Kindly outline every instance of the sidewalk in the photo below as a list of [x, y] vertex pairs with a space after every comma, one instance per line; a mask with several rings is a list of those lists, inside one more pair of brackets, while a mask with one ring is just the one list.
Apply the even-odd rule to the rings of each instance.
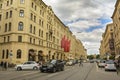
[[9, 71], [16, 70], [13, 68], [7, 68], [7, 70], [6, 70], [0, 66], [0, 71]]

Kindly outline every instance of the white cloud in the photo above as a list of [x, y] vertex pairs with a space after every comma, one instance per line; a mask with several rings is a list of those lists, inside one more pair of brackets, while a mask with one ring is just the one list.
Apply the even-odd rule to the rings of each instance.
[[[113, 13], [116, 0], [42, 0], [46, 3], [51, 6], [52, 6], [53, 10], [55, 13], [62, 21], [64, 23], [68, 26], [69, 26], [71, 31], [81, 40], [82, 40], [83, 43], [88, 50], [89, 55], [91, 53], [99, 53], [100, 42], [102, 35], [103, 31], [104, 33], [105, 27], [106, 24], [102, 24], [99, 19], [112, 19], [109, 17], [111, 17]], [[91, 32], [86, 32], [86, 29], [89, 29], [96, 26], [99, 27], [99, 26], [101, 27], [96, 29], [89, 31]], [[75, 33], [78, 32], [83, 32], [78, 35], [78, 34]]]

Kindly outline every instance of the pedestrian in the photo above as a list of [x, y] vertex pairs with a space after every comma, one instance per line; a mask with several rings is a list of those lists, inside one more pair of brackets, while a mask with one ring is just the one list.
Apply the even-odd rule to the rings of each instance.
[[1, 61], [1, 67], [3, 71], [4, 69], [4, 63], [5, 62]]
[[8, 67], [7, 62], [4, 62], [4, 67], [6, 71]]
[[82, 66], [83, 67], [82, 59], [80, 57], [79, 66], [79, 67]]

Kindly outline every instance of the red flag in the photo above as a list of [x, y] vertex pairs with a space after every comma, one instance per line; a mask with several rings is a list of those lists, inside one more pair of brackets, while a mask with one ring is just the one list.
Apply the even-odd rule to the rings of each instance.
[[70, 46], [71, 40], [69, 40], [68, 43], [67, 52], [71, 51], [70, 50]]
[[65, 34], [61, 41], [61, 48], [64, 48], [65, 44]]
[[67, 52], [68, 43], [68, 39], [66, 39], [65, 42], [64, 51]]

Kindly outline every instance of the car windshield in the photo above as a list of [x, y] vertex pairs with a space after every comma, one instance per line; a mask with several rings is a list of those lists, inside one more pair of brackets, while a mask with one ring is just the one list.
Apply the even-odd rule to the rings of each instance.
[[107, 61], [106, 64], [114, 64], [114, 61], [110, 60], [111, 61]]
[[55, 64], [56, 62], [56, 60], [53, 60], [49, 63]]

